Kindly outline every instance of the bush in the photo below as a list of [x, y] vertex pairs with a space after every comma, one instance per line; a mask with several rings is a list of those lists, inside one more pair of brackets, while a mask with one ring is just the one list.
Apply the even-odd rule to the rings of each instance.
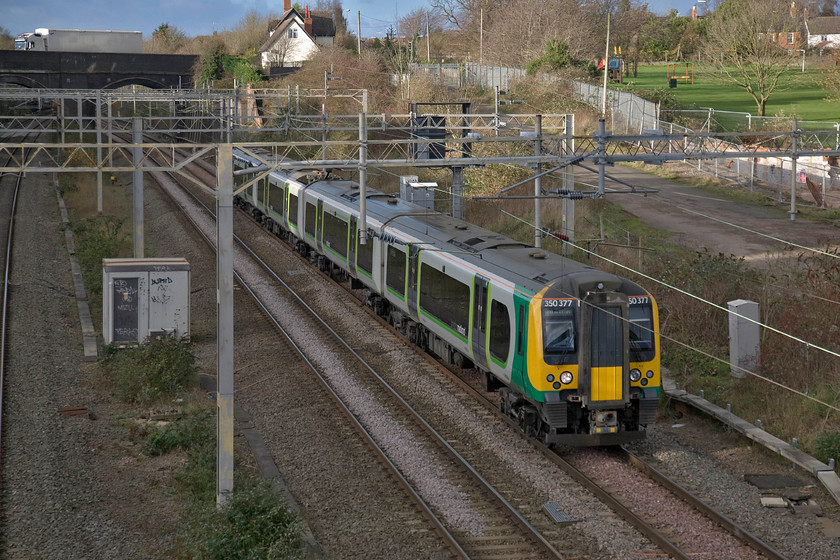
[[214, 437], [212, 431], [212, 422], [207, 411], [187, 415], [183, 420], [168, 423], [162, 427], [152, 427], [147, 434], [143, 450], [146, 455], [157, 456], [165, 454], [174, 449], [179, 448], [186, 450], [197, 448], [206, 443], [214, 444]]
[[300, 550], [300, 533], [297, 518], [273, 492], [268, 482], [246, 484], [244, 489], [233, 491], [224, 507], [216, 508], [215, 503], [206, 504], [202, 511], [201, 522], [192, 527], [188, 538], [192, 541], [188, 548], [194, 551], [193, 558], [228, 560], [286, 559], [302, 557]]
[[831, 432], [823, 432], [815, 439], [814, 446], [814, 454], [817, 459], [826, 463], [833, 458], [836, 462], [840, 462], [840, 432], [833, 431]]
[[120, 256], [119, 252], [128, 236], [123, 232], [124, 220], [119, 220], [113, 217], [98, 217], [71, 224], [70, 228], [75, 236], [76, 256], [80, 266], [86, 288], [90, 294], [102, 294], [102, 259]]
[[196, 381], [195, 358], [182, 341], [171, 336], [167, 336], [160, 339], [152, 340], [139, 346], [125, 349], [112, 353], [105, 365], [114, 376], [118, 395], [123, 400], [140, 404], [146, 404], [164, 397], [173, 398], [190, 386]]

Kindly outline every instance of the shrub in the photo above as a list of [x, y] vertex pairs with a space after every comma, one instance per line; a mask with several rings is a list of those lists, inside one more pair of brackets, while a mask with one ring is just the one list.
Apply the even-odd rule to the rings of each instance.
[[69, 225], [75, 236], [76, 254], [83, 276], [86, 289], [92, 294], [102, 294], [102, 258], [120, 257], [119, 252], [127, 237], [123, 230], [124, 220], [119, 220], [113, 217], [108, 216], [83, 220]]
[[834, 458], [836, 462], [840, 462], [840, 432], [835, 431], [821, 433], [814, 441], [814, 454], [816, 458], [826, 463], [831, 459]]
[[268, 482], [246, 484], [243, 489], [234, 491], [223, 508], [216, 508], [215, 503], [207, 504], [202, 510], [201, 521], [191, 528], [188, 538], [191, 542], [189, 548], [194, 551], [194, 558], [246, 560], [300, 558], [300, 533], [297, 518], [273, 492]]
[[209, 412], [203, 411], [201, 412], [187, 415], [184, 419], [166, 424], [162, 427], [152, 427], [149, 431], [144, 444], [144, 453], [151, 456], [163, 455], [174, 449], [179, 448], [186, 450], [199, 447], [207, 443], [213, 443], [212, 423]]
[[145, 404], [164, 397], [173, 398], [196, 381], [195, 358], [190, 352], [184, 342], [171, 336], [149, 341], [139, 346], [121, 350], [112, 354], [105, 363], [115, 379], [118, 396], [123, 400], [140, 404]]

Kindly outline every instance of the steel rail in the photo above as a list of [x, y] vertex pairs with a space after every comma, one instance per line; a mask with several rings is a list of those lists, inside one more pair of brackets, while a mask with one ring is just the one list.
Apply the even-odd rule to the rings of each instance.
[[[9, 221], [7, 231], [7, 241], [4, 268], [3, 284], [0, 325], [0, 472], [2, 474], [3, 456], [2, 436], [3, 432], [4, 394], [6, 357], [6, 344], [8, 325], [9, 282], [11, 271], [11, 263], [14, 235], [14, 221], [18, 196], [24, 173], [17, 173], [14, 191], [9, 216]], [[0, 477], [0, 486], [2, 486], [2, 477]]]
[[707, 517], [744, 543], [766, 557], [777, 560], [787, 560], [787, 557], [736, 523], [721, 512], [710, 506], [698, 498], [667, 476], [621, 445], [618, 452], [622, 459], [651, 478], [658, 484], [666, 488], [673, 494]]
[[[469, 555], [465, 552], [455, 538], [446, 528], [443, 523], [434, 513], [430, 507], [416, 491], [393, 463], [382, 448], [378, 445], [373, 437], [336, 393], [322, 374], [306, 355], [303, 349], [299, 347], [288, 333], [242, 277], [234, 269], [234, 274], [237, 281], [245, 289], [267, 318], [283, 336], [316, 376], [332, 399], [338, 404], [355, 429], [363, 438], [370, 448], [374, 450], [379, 460], [386, 465], [391, 473], [408, 494], [410, 499], [420, 510], [423, 516], [432, 524], [435, 531], [444, 541], [446, 545], [460, 558], [469, 559]], [[183, 213], [214, 252], [217, 246], [212, 241], [201, 229], [186, 210], [182, 209]], [[193, 195], [186, 190], [211, 216], [215, 217], [214, 213]], [[302, 301], [299, 296], [292, 291], [290, 287], [286, 286], [295, 297]], [[304, 304], [313, 314], [315, 311]], [[267, 266], [260, 260], [260, 265]]]
[[[562, 558], [560, 552], [534, 527], [462, 456], [381, 376], [329, 325], [281, 278], [253, 251], [239, 238], [234, 235], [235, 241], [302, 305], [314, 319], [321, 323], [345, 349], [354, 356], [404, 408], [464, 468], [500, 503], [522, 530], [526, 532], [532, 541], [553, 558]], [[445, 540], [451, 540], [457, 548], [457, 553], [463, 557], [468, 557], [455, 539], [437, 518], [428, 506], [409, 484], [374, 441], [371, 435], [364, 431], [364, 435], [371, 443], [382, 458], [395, 472], [397, 477], [410, 493], [422, 502], [421, 508], [425, 515], [430, 515], [437, 530], [446, 535]], [[291, 341], [291, 339], [240, 276], [234, 271], [238, 279], [284, 336]], [[340, 399], [326, 381], [307, 359], [310, 366], [335, 399]], [[357, 430], [365, 430], [360, 422], [356, 419], [345, 405], [338, 400], [344, 410], [350, 415]], [[215, 217], [214, 212], [186, 190], [197, 203], [202, 205], [208, 214]]]

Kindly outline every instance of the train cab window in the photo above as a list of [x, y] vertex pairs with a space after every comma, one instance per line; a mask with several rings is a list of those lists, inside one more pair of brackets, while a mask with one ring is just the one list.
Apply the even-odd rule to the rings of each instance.
[[[631, 303], [629, 307], [630, 322], [629, 329], [630, 351], [630, 357], [631, 361], [648, 361], [653, 359], [654, 351], [653, 313], [652, 306], [649, 301], [642, 303], [633, 303], [631, 297]], [[649, 300], [646, 298], [635, 298], [640, 300]]]
[[525, 335], [525, 319], [526, 317], [525, 312], [525, 308], [523, 305], [519, 305], [518, 310], [518, 317], [517, 340], [517, 352], [519, 356], [524, 356], [524, 348], [523, 339]]
[[290, 192], [289, 193], [289, 199], [288, 220], [289, 224], [293, 226], [297, 226], [298, 216], [298, 196]]
[[356, 257], [356, 262], [357, 268], [369, 274], [372, 274], [373, 246], [374, 241], [372, 238], [368, 237], [366, 244], [362, 245], [357, 242]]
[[304, 232], [309, 236], [314, 239], [316, 238], [317, 212], [316, 206], [313, 203], [305, 202], [305, 215]]
[[542, 318], [543, 322], [543, 347], [544, 357], [547, 363], [562, 363], [551, 358], [560, 356], [573, 354], [576, 350], [575, 339], [575, 308], [571, 306], [573, 300], [543, 300]]
[[283, 189], [273, 183], [269, 183], [269, 192], [268, 205], [269, 209], [278, 214], [283, 216], [284, 196]]
[[405, 294], [406, 266], [406, 254], [395, 247], [389, 245], [387, 251], [386, 276], [386, 286], [393, 292], [399, 296], [404, 298]]
[[325, 212], [323, 216], [323, 243], [333, 251], [346, 259], [347, 255], [348, 237], [348, 223], [340, 218], [329, 213]]
[[491, 357], [502, 363], [506, 363], [509, 354], [511, 331], [511, 324], [508, 309], [504, 304], [496, 300], [492, 300], [490, 311], [490, 316], [489, 349]]
[[469, 323], [470, 303], [470, 286], [426, 264], [421, 264], [419, 299], [420, 307], [431, 315], [463, 336]]

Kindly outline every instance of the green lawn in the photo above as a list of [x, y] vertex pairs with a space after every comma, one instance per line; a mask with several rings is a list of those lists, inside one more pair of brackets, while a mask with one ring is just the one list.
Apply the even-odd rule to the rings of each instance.
[[[773, 93], [767, 104], [766, 116], [774, 116], [782, 113], [786, 116], [797, 116], [800, 120], [840, 122], [840, 103], [824, 100], [830, 93], [817, 85], [816, 80], [825, 75], [826, 69], [809, 69], [806, 62], [805, 73], [801, 72], [801, 66], [792, 67], [783, 78], [782, 87]], [[711, 107], [717, 110], [746, 112], [755, 115], [757, 110], [755, 103], [747, 92], [725, 81], [710, 66], [694, 64], [694, 83], [677, 80], [677, 87], [672, 89], [678, 103], [687, 108]], [[662, 88], [669, 89], [666, 65], [653, 66], [639, 66], [638, 77], [625, 76], [625, 84], [612, 83], [610, 87], [618, 89], [635, 89], [648, 90]], [[685, 63], [678, 63], [675, 70], [678, 75], [685, 75]]]

